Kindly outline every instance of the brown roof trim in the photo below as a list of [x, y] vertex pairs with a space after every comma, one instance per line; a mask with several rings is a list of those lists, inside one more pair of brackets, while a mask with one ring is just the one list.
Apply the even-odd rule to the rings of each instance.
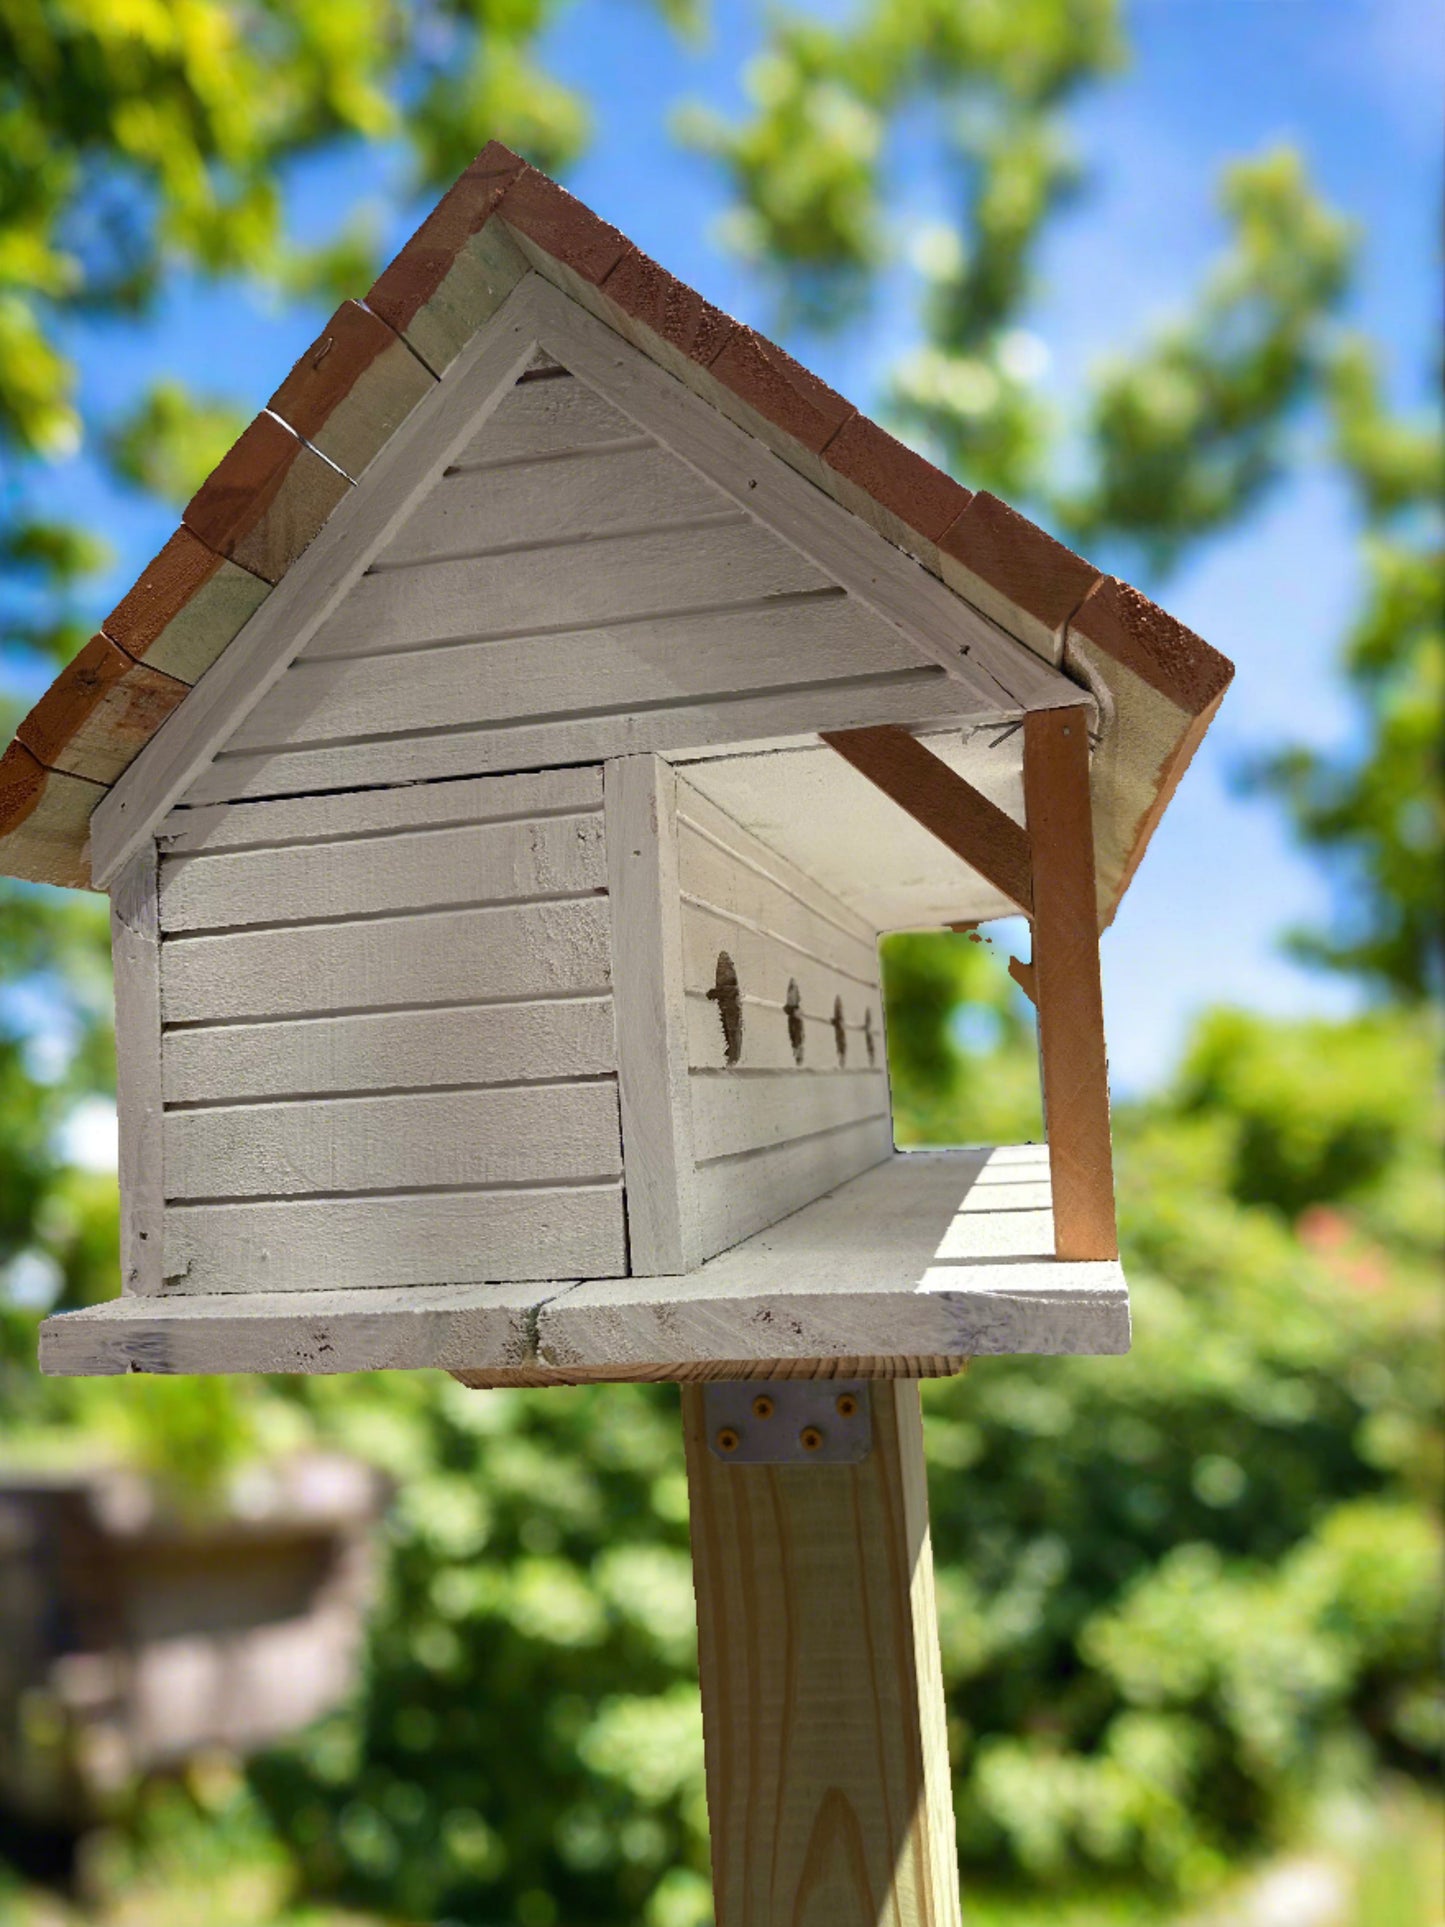
[[1114, 577], [1100, 577], [1071, 618], [1068, 631], [1100, 647], [1193, 717], [1216, 707], [1234, 676], [1233, 663], [1134, 587]]
[[429, 214], [373, 284], [365, 299], [367, 308], [387, 322], [399, 335], [404, 335], [445, 283], [458, 257], [491, 218], [508, 187], [528, 165], [499, 142], [490, 142]]
[[172, 536], [101, 625], [103, 632], [136, 661], [145, 661], [186, 683], [195, 683], [268, 595], [271, 585], [208, 548], [191, 530], [182, 527]]
[[341, 471], [324, 459], [273, 415], [261, 412], [243, 432], [187, 505], [182, 520], [206, 545], [274, 585], [309, 544], [352, 485]]
[[[0, 834], [11, 866], [42, 861], [12, 841], [18, 826], [34, 819], [32, 761], [97, 785], [112, 782], [312, 540], [353, 483], [479, 327], [530, 270], [537, 269], [1000, 624], [1010, 634], [1085, 683], [1084, 650], [1108, 654], [1177, 706], [1193, 747], [1232, 672], [1223, 658], [1136, 591], [1112, 581], [993, 495], [970, 493], [878, 426], [778, 346], [725, 314], [632, 245], [620, 232], [500, 143], [488, 144], [359, 301], [344, 303], [186, 507], [183, 524], [24, 723], [11, 777], [0, 791]], [[78, 874], [83, 854], [76, 828], [88, 792], [68, 792], [64, 809], [50, 810], [46, 863]], [[1181, 747], [1159, 772], [1161, 795], [1179, 779]]]
[[959, 594], [992, 617], [1004, 629], [1052, 664], [1060, 663], [1067, 622], [1101, 576], [1099, 570], [994, 495], [981, 490], [939, 540], [943, 579]]
[[356, 301], [348, 300], [339, 307], [320, 335], [302, 355], [267, 404], [268, 412], [287, 424], [293, 432], [355, 481], [435, 382], [437, 377], [384, 320]]
[[88, 838], [89, 816], [107, 787], [76, 775], [48, 770], [20, 741], [13, 741], [0, 758], [0, 860], [5, 874], [28, 880], [76, 888], [91, 888]]
[[189, 692], [189, 685], [134, 660], [102, 633], [90, 640], [34, 706], [17, 731], [16, 739], [46, 767], [112, 783]]
[[708, 367], [718, 356], [740, 324], [637, 248], [630, 246], [600, 286], [605, 298], [638, 326], [698, 368]]

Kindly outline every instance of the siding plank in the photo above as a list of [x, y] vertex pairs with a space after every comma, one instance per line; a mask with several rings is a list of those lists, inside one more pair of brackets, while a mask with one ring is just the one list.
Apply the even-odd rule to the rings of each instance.
[[[803, 1075], [835, 1076], [840, 1072], [833, 1023], [824, 1016], [802, 1017], [803, 1051], [801, 1067], [794, 1054], [786, 1009], [781, 1001], [743, 997], [743, 1066], [748, 1070], [799, 1069]], [[690, 991], [686, 998], [688, 1066], [699, 1069], [725, 1069], [725, 1039], [716, 1001], [700, 991]], [[861, 1013], [855, 1008], [847, 1029], [846, 1075], [857, 1069], [882, 1067], [884, 1059], [879, 997]], [[871, 1058], [862, 1015], [870, 1009], [873, 1049]]]
[[614, 1070], [616, 1055], [611, 998], [598, 996], [578, 1000], [388, 1012], [169, 1031], [161, 1039], [165, 1102], [315, 1095], [430, 1086], [519, 1082], [604, 1074]]
[[812, 1137], [777, 1145], [740, 1160], [698, 1167], [694, 1189], [701, 1239], [706, 1250], [718, 1253], [785, 1217], [893, 1154], [891, 1122], [884, 1117], [863, 1121], [826, 1136]]
[[456, 456], [456, 467], [489, 464], [563, 452], [579, 447], [637, 438], [641, 432], [634, 423], [584, 384], [570, 377], [518, 383], [480, 431]]
[[[604, 702], [587, 714], [489, 727], [458, 727], [428, 735], [277, 752], [221, 753], [191, 786], [187, 800], [198, 803], [418, 782], [610, 759], [644, 753], [675, 754], [719, 744], [813, 738], [817, 730], [891, 721], [963, 727], [977, 715], [961, 707], [960, 687], [940, 672], [924, 667], [849, 681], [809, 683], [743, 696], [717, 696], [695, 703], [625, 706], [620, 713]], [[605, 679], [594, 690], [599, 699], [609, 694]]]
[[361, 1009], [597, 992], [609, 987], [609, 923], [604, 899], [446, 911], [344, 924], [173, 939], [162, 944], [161, 975], [162, 1017], [168, 1023], [335, 1013]]
[[[783, 939], [866, 981], [875, 981], [878, 970], [877, 937], [861, 938], [832, 918], [825, 918], [789, 890], [683, 824], [679, 833], [680, 884], [685, 898], [697, 899], [703, 905]], [[780, 859], [775, 866], [779, 873], [787, 874]]]
[[794, 1069], [739, 1075], [734, 1072], [692, 1074], [690, 1081], [695, 1151], [700, 1164], [831, 1132], [872, 1119], [889, 1120], [888, 1083], [881, 1071], [860, 1071], [835, 1075], [812, 1075]]
[[601, 767], [546, 770], [522, 774], [321, 796], [292, 797], [237, 806], [224, 804], [178, 807], [160, 825], [157, 838], [162, 854], [181, 854], [326, 841], [405, 830], [598, 809], [602, 801]]
[[598, 813], [533, 822], [452, 827], [335, 844], [303, 845], [280, 850], [168, 858], [163, 862], [160, 886], [161, 927], [169, 931], [203, 930], [259, 923], [306, 922], [364, 912], [371, 914], [549, 896], [580, 896], [606, 887], [602, 818]]
[[838, 595], [814, 600], [584, 629], [551, 636], [468, 644], [343, 661], [303, 659], [290, 669], [230, 740], [229, 751], [242, 752], [453, 727], [459, 723], [562, 716], [597, 706], [600, 691], [612, 707], [663, 700], [679, 706], [697, 697], [912, 669], [918, 657], [862, 605]]
[[435, 563], [422, 570], [387, 571], [363, 576], [302, 652], [306, 658], [386, 652], [439, 640], [511, 635], [526, 629], [558, 628], [722, 604], [833, 586], [816, 566], [740, 513], [735, 522], [710, 528], [601, 538], [585, 545], [585, 555], [566, 549], [535, 549], [487, 558]]
[[[835, 999], [841, 999], [846, 1027], [861, 1026], [866, 1008], [878, 1009], [877, 971], [869, 978], [844, 972], [777, 938], [696, 904], [683, 903], [683, 942], [686, 991], [704, 995], [715, 986], [718, 955], [725, 951], [734, 963], [742, 995], [780, 1006], [785, 1002], [790, 980], [798, 984], [803, 1015], [831, 1021]], [[742, 1064], [748, 1064], [745, 1017]]]
[[433, 1187], [500, 1186], [619, 1176], [621, 1161], [616, 1086], [611, 1082], [268, 1103], [167, 1113], [165, 1121], [165, 1166], [167, 1199], [263, 1197]]

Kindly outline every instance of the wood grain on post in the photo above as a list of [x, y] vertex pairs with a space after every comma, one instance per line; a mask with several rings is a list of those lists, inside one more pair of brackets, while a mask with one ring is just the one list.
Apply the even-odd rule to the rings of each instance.
[[1081, 708], [1029, 712], [1025, 719], [1024, 786], [1027, 823], [1033, 855], [1033, 956], [1031, 970], [1037, 1008], [1055, 1229], [1055, 1256], [1067, 1260], [1106, 1260], [1118, 1257], [1109, 1110], [1108, 1080], [1098, 946], [1093, 834], [1089, 788], [1088, 713]]
[[917, 1385], [896, 1382], [873, 1385], [873, 1449], [855, 1466], [733, 1466], [717, 1458], [705, 1440], [705, 1391], [695, 1385], [682, 1388], [698, 1613], [716, 1927], [959, 1927], [959, 1893]]

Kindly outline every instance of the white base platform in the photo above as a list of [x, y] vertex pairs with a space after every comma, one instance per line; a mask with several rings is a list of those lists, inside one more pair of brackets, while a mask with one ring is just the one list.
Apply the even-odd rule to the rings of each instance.
[[1128, 1291], [1118, 1262], [1062, 1262], [1054, 1259], [1047, 1162], [1043, 1146], [898, 1154], [684, 1277], [129, 1298], [48, 1319], [41, 1329], [41, 1368], [52, 1374], [318, 1372], [432, 1367], [505, 1381], [710, 1376], [722, 1365], [848, 1360], [860, 1376], [947, 1370], [950, 1362], [992, 1353], [1120, 1354], [1130, 1343]]

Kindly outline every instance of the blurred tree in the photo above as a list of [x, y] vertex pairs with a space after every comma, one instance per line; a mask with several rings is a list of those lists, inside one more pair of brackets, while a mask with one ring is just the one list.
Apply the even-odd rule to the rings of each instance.
[[1294, 948], [1305, 958], [1362, 975], [1376, 992], [1415, 1002], [1445, 993], [1445, 816], [1441, 763], [1445, 731], [1445, 570], [1440, 495], [1445, 462], [1439, 418], [1408, 420], [1393, 415], [1381, 396], [1375, 355], [1369, 343], [1354, 337], [1338, 348], [1329, 371], [1337, 457], [1355, 492], [1365, 533], [1366, 587], [1344, 655], [1345, 675], [1358, 712], [1355, 742], [1341, 753], [1294, 747], [1262, 762], [1256, 779], [1286, 800], [1302, 840], [1321, 855], [1340, 886], [1333, 928], [1294, 934]]

